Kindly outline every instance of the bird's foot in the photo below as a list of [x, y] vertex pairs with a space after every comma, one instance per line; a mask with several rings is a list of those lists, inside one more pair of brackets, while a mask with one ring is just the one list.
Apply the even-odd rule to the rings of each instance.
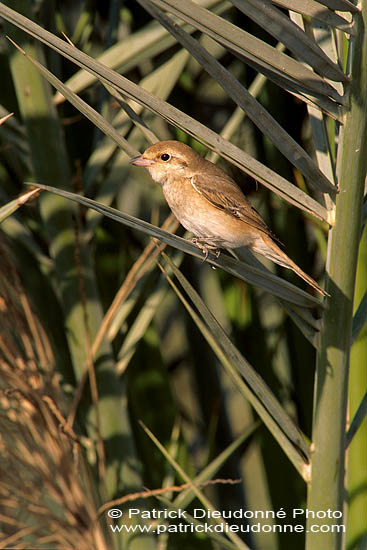
[[197, 246], [202, 251], [204, 255], [204, 259], [203, 262], [205, 262], [206, 261], [208, 257], [209, 251], [212, 251], [214, 255], [218, 258], [220, 254], [220, 249], [217, 247], [213, 245], [208, 244], [205, 240], [206, 239], [200, 239], [195, 237], [191, 239], [191, 242]]

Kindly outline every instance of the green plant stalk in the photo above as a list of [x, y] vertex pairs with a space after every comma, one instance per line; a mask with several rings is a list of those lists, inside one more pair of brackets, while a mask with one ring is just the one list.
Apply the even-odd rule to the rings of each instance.
[[[336, 203], [336, 219], [329, 244], [328, 265], [328, 290], [331, 295], [329, 306], [324, 315], [320, 341], [320, 347], [317, 358], [312, 443], [313, 452], [311, 482], [309, 486], [307, 507], [310, 512], [343, 510], [345, 462], [345, 438], [348, 378], [354, 291], [361, 222], [362, 201], [367, 164], [366, 148], [367, 142], [367, 123], [365, 114], [367, 107], [367, 43], [365, 31], [367, 23], [367, 1], [363, 0], [360, 7], [362, 11], [356, 17], [356, 38], [353, 47], [351, 94], [351, 106], [346, 116], [343, 140], [338, 164], [340, 191]], [[345, 524], [345, 519], [325, 518], [320, 521], [309, 517], [307, 523], [306, 550], [341, 550], [343, 542], [343, 532], [335, 530], [331, 532], [311, 532], [311, 525], [323, 523], [324, 525]]]
[[[367, 515], [367, 472], [366, 468], [367, 460], [367, 419], [366, 416], [350, 444], [347, 469], [349, 498], [347, 540], [347, 546], [350, 550], [356, 548], [362, 537], [367, 535], [366, 519]], [[349, 389], [349, 419], [352, 420], [364, 395], [367, 391], [367, 373], [366, 368], [367, 346], [367, 328], [365, 324], [351, 349], [351, 367]], [[354, 310], [356, 311], [366, 289], [367, 273], [367, 227], [365, 227], [363, 236], [360, 243], [355, 296]]]

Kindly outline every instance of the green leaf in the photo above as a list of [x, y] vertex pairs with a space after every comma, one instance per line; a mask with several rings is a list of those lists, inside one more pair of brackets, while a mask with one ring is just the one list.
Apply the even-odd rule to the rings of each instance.
[[[249, 439], [254, 432], [259, 426], [261, 422], [256, 421], [238, 437], [225, 449], [197, 475], [193, 480], [193, 484], [198, 485], [208, 480], [213, 478], [215, 474], [219, 471], [228, 459], [243, 443]], [[186, 508], [191, 502], [195, 496], [191, 488], [190, 488], [178, 494], [174, 502], [177, 507]]]
[[[141, 29], [128, 36], [102, 53], [102, 54], [95, 59], [107, 67], [115, 70], [121, 74], [124, 74], [141, 63], [156, 56], [174, 45], [174, 38], [155, 21], [149, 23]], [[65, 82], [66, 86], [76, 93], [79, 93], [99, 80], [96, 76], [84, 70], [80, 70]], [[200, 5], [210, 8], [218, 4], [218, 0], [200, 0]], [[62, 103], [65, 99], [61, 93], [56, 93], [55, 98], [56, 105]], [[227, 4], [227, 2], [220, 2], [221, 6]], [[189, 26], [185, 24], [185, 29], [188, 30]]]
[[227, 70], [192, 37], [174, 24], [172, 20], [159, 10], [151, 6], [147, 0], [138, 0], [153, 17], [157, 18], [196, 59], [205, 69], [222, 87], [235, 102], [259, 128], [288, 159], [307, 177], [314, 188], [327, 192], [336, 193], [336, 187], [328, 180], [302, 148], [276, 121], [239, 82], [231, 73]]
[[173, 282], [167, 273], [167, 279], [205, 337], [225, 368], [227, 374], [238, 389], [251, 404], [303, 478], [308, 476], [307, 463], [309, 455], [309, 450], [301, 433], [276, 399], [269, 388], [248, 362], [244, 358], [233, 344], [215, 318], [208, 309], [198, 294], [166, 254], [162, 253], [168, 264], [199, 312], [197, 314]]
[[[246, 281], [261, 287], [279, 297], [287, 301], [303, 307], [324, 307], [321, 301], [307, 293], [288, 282], [283, 280], [264, 269], [257, 268], [223, 254], [218, 258], [210, 253], [207, 262], [228, 272]], [[84, 205], [88, 208], [92, 208], [98, 212], [108, 217], [135, 229], [142, 231], [150, 236], [158, 239], [167, 244], [201, 259], [203, 258], [202, 253], [196, 246], [188, 241], [177, 236], [169, 233], [160, 228], [156, 227], [149, 223], [90, 199], [67, 191], [44, 185], [31, 183], [39, 188], [46, 190]]]
[[23, 50], [12, 40], [8, 38], [13, 45], [25, 56], [27, 60], [39, 70], [46, 80], [64, 95], [75, 107], [98, 127], [102, 131], [112, 139], [124, 150], [130, 155], [134, 155], [137, 151], [117, 132], [113, 126], [108, 123], [106, 119], [99, 114], [96, 110], [91, 107], [83, 100], [70, 90], [54, 75], [51, 72], [35, 59], [30, 56]]
[[[290, 79], [293, 83], [300, 83], [311, 92], [325, 94], [340, 102], [344, 101], [327, 82], [299, 62], [280, 52], [276, 51], [273, 47], [211, 12], [202, 8], [190, 0], [187, 0], [183, 3], [178, 0], [151, 0], [155, 5], [181, 18], [223, 45], [228, 49], [245, 58], [248, 63], [254, 63], [260, 68], [272, 69], [284, 78]], [[334, 75], [335, 79], [344, 81], [347, 77], [340, 71]]]
[[326, 78], [337, 81], [346, 82], [347, 78], [343, 71], [325, 54], [321, 48], [283, 13], [269, 2], [267, 3], [258, 2], [255, 0], [231, 0], [234, 5], [278, 40], [282, 41], [296, 56], [310, 65], [317, 72]]
[[259, 182], [272, 189], [289, 202], [329, 223], [333, 222], [333, 216], [323, 206], [273, 171], [266, 167], [246, 153], [222, 138], [217, 134], [167, 103], [150, 94], [120, 75], [102, 65], [85, 54], [56, 37], [33, 22], [0, 3], [0, 15], [74, 62], [83, 67], [116, 88], [120, 92], [133, 99], [170, 122], [209, 146], [213, 150], [221, 152], [223, 157], [241, 168]]
[[283, 8], [291, 10], [314, 19], [322, 23], [339, 29], [349, 34], [355, 35], [355, 31], [351, 22], [345, 19], [328, 8], [322, 8], [319, 2], [315, 2], [314, 0], [273, 0], [273, 3]]

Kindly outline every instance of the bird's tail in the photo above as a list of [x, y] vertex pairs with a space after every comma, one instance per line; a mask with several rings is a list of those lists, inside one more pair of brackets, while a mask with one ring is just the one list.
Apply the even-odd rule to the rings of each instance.
[[292, 270], [300, 277], [321, 294], [328, 297], [330, 295], [324, 290], [294, 262], [277, 246], [269, 236], [265, 235], [261, 239], [259, 239], [251, 246], [252, 250], [266, 257], [275, 263]]

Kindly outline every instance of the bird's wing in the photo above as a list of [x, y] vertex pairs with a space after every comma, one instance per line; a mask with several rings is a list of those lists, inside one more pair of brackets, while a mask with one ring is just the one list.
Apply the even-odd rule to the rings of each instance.
[[239, 187], [229, 176], [224, 175], [212, 175], [198, 174], [191, 177], [191, 183], [195, 190], [199, 193], [211, 204], [215, 207], [224, 211], [230, 215], [241, 220], [264, 233], [274, 239], [278, 240], [266, 225], [260, 214], [255, 209], [247, 199]]

